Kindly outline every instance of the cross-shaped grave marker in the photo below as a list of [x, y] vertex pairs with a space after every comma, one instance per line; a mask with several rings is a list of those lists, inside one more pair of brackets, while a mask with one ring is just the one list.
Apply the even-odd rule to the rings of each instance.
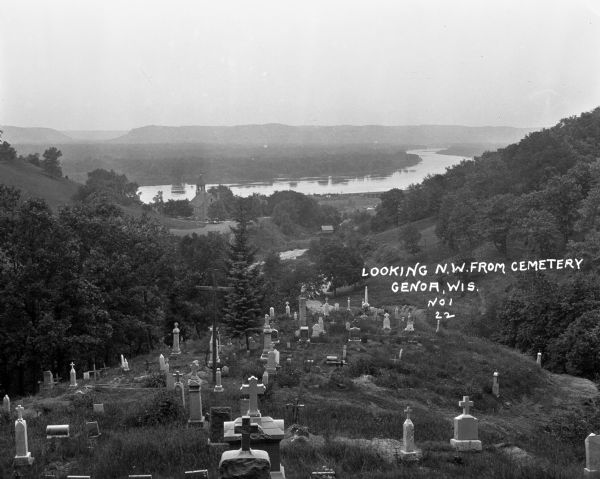
[[304, 404], [300, 404], [300, 402], [299, 398], [296, 398], [294, 403], [290, 403], [286, 404], [286, 408], [291, 408], [292, 410], [292, 417], [291, 419], [292, 423], [298, 423], [299, 421], [300, 412], [300, 408], [305, 408]]
[[174, 375], [176, 379], [177, 384], [178, 383], [182, 381], [180, 381], [182, 374], [178, 371], [176, 371]]
[[258, 434], [260, 430], [258, 424], [251, 424], [251, 420], [250, 416], [242, 416], [242, 426], [235, 427], [234, 432], [237, 433], [241, 433], [242, 436], [241, 441], [241, 451], [250, 451], [250, 440], [252, 434]]
[[240, 391], [244, 394], [249, 394], [249, 404], [248, 415], [252, 417], [260, 417], [260, 412], [258, 409], [258, 394], [264, 394], [266, 389], [263, 383], [258, 384], [258, 379], [253, 376], [248, 379], [248, 384], [244, 384], [240, 387]]
[[465, 415], [469, 415], [469, 408], [473, 406], [474, 402], [469, 400], [469, 396], [464, 396], [462, 401], [459, 402], [459, 406], [463, 408], [463, 414]]
[[18, 414], [18, 419], [19, 421], [23, 420], [23, 416], [24, 406], [23, 408], [20, 404], [15, 408]]

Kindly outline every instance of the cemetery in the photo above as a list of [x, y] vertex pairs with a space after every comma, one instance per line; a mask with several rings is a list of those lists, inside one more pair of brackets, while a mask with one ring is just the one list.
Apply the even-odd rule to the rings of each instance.
[[[258, 478], [305, 479], [311, 478], [550, 477], [593, 477], [600, 469], [600, 455], [594, 431], [585, 429], [585, 415], [594, 416], [597, 391], [590, 381], [546, 372], [540, 356], [530, 357], [444, 327], [415, 307], [389, 305], [380, 307], [384, 314], [372, 314], [366, 291], [361, 307], [335, 308], [324, 302], [324, 309], [309, 310], [303, 297], [265, 315], [263, 327], [255, 335], [250, 351], [218, 334], [216, 382], [212, 381], [212, 366], [201, 361], [212, 348], [212, 328], [201, 338], [180, 343], [178, 325], [174, 324], [172, 344], [144, 356], [121, 358], [116, 367], [85, 371], [73, 360], [68, 380], [58, 381], [50, 370], [44, 373], [37, 396], [3, 399], [1, 477], [38, 478]], [[299, 315], [291, 315], [290, 304], [298, 304]], [[273, 342], [274, 323], [278, 332], [278, 343]]]

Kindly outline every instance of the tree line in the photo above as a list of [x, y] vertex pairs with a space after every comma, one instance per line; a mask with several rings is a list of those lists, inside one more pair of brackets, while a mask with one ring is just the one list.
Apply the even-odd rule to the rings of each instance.
[[445, 174], [430, 175], [420, 184], [412, 185], [405, 191], [393, 190], [384, 194], [369, 227], [376, 231], [397, 227], [410, 227], [412, 222], [429, 217], [436, 217], [436, 234], [458, 258], [476, 258], [479, 247], [492, 244], [498, 259], [525, 258], [579, 257], [584, 259], [585, 270], [569, 275], [539, 272], [520, 275], [512, 282], [505, 293], [491, 295], [486, 302], [491, 306], [483, 317], [473, 319], [480, 331], [502, 342], [533, 354], [540, 350], [544, 353], [545, 363], [556, 371], [595, 377], [600, 355], [600, 285], [596, 272], [600, 259], [600, 107], [579, 116], [563, 119], [554, 127], [530, 134], [518, 143], [448, 168]]

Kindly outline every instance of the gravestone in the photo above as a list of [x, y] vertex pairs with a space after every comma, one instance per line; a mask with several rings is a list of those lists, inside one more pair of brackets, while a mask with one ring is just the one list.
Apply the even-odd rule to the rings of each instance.
[[24, 408], [19, 404], [16, 409], [18, 416], [17, 420], [15, 422], [15, 434], [16, 454], [14, 460], [14, 466], [32, 466], [34, 459], [28, 449], [28, 443], [27, 426], [26, 422], [23, 418], [23, 414]]
[[382, 328], [384, 332], [389, 333], [391, 330], [389, 313], [386, 312], [384, 315], [383, 322], [383, 328]]
[[313, 325], [311, 337], [314, 338], [318, 338], [323, 331], [321, 326], [320, 323], [317, 323]]
[[362, 307], [365, 308], [369, 308], [368, 295], [368, 288], [369, 287], [365, 286], [364, 297], [362, 304]]
[[11, 410], [10, 403], [10, 399], [8, 395], [5, 395], [3, 399], [3, 403], [2, 408], [3, 411], [10, 414]]
[[93, 412], [97, 414], [103, 414], [104, 412], [104, 404], [102, 403], [94, 403], [93, 406]]
[[345, 326], [346, 330], [349, 331], [351, 327], [351, 323], [350, 321], [346, 321]]
[[163, 354], [160, 354], [159, 359], [159, 371], [161, 372], [165, 372], [166, 370], [166, 363]]
[[493, 375], [493, 383], [492, 390], [493, 394], [497, 397], [499, 397], [499, 374], [498, 372], [494, 372]]
[[406, 326], [405, 331], [409, 332], [413, 332], [414, 330], [414, 321], [410, 313], [409, 313]]
[[53, 388], [55, 383], [54, 382], [53, 375], [52, 371], [44, 371], [43, 374], [43, 387], [48, 390]]
[[297, 321], [298, 319], [298, 314], [295, 310], [293, 316], [294, 321]]
[[311, 472], [311, 474], [310, 479], [336, 479], [336, 475], [335, 471], [324, 466], [320, 470]]
[[359, 342], [361, 341], [360, 334], [360, 328], [356, 327], [351, 327], [349, 330], [349, 337], [348, 342]]
[[174, 375], [175, 377], [174, 389], [176, 392], [177, 396], [181, 398], [182, 404], [184, 408], [185, 406], [185, 391], [183, 383], [181, 381], [182, 374], [178, 371], [176, 371]]
[[[213, 329], [211, 325], [209, 328], [210, 333], [209, 346], [209, 353], [208, 366], [212, 368], [213, 356], [213, 340], [214, 342], [213, 333]], [[218, 331], [217, 330], [217, 335], [216, 342], [217, 346], [216, 353], [216, 361], [218, 365], [220, 362], [220, 357], [219, 357], [221, 350], [221, 346], [220, 344]]]
[[542, 354], [543, 353], [539, 352], [538, 351], [537, 355], [536, 363], [540, 368], [542, 364]]
[[338, 312], [340, 308], [339, 302], [338, 304], [337, 301], [334, 305], [334, 311]]
[[219, 479], [271, 479], [271, 464], [269, 455], [265, 450], [250, 449], [250, 435], [259, 433], [259, 426], [256, 424], [251, 424], [251, 418], [248, 416], [243, 416], [241, 425], [236, 432], [241, 433], [241, 448], [238, 450], [231, 450], [223, 452], [219, 465]]
[[266, 361], [268, 358], [268, 353], [271, 348], [272, 344], [271, 328], [268, 322], [269, 315], [265, 315], [265, 324], [263, 327], [263, 350], [261, 356], [261, 360]]
[[300, 336], [299, 338], [301, 342], [310, 342], [309, 333], [309, 327], [307, 326], [301, 326], [300, 329]]
[[270, 307], [269, 312], [270, 319], [274, 319], [275, 317], [275, 312], [274, 307]]
[[97, 421], [90, 421], [92, 422], [87, 422], [85, 423], [85, 427], [86, 433], [88, 438], [96, 438], [100, 436], [99, 426]]
[[188, 425], [198, 425], [203, 426], [204, 422], [204, 417], [202, 413], [201, 383], [201, 379], [198, 375], [199, 364], [197, 360], [196, 360], [191, 363], [192, 374], [188, 381], [189, 397], [189, 411], [190, 413], [188, 421]]
[[586, 467], [584, 469], [584, 477], [595, 478], [600, 478], [600, 435], [592, 433], [585, 438]]
[[328, 317], [330, 312], [331, 307], [328, 302], [328, 296], [327, 298], [326, 296], [324, 305], [322, 306], [322, 310], [325, 317]]
[[350, 311], [351, 311], [351, 300], [349, 296], [347, 299], [347, 310]]
[[252, 375], [248, 380], [248, 384], [243, 384], [240, 388], [241, 393], [249, 395], [249, 400], [248, 411], [245, 415], [252, 417], [260, 417], [260, 412], [258, 408], [258, 395], [263, 395], [266, 389], [263, 384], [258, 384], [258, 379]]
[[210, 410], [209, 439], [208, 441], [209, 445], [226, 444], [224, 441], [224, 423], [227, 421], [231, 421], [231, 407], [211, 407]]
[[263, 373], [262, 378], [262, 385], [263, 383], [266, 387], [268, 385], [269, 375], [268, 371], [266, 369]]
[[271, 331], [271, 344], [278, 344], [279, 342], [279, 333], [277, 329], [272, 328]]
[[173, 374], [168, 371], [165, 374], [166, 382], [166, 386], [167, 390], [174, 390], [175, 388], [175, 378]]
[[71, 366], [70, 375], [70, 383], [69, 387], [73, 387], [71, 388], [77, 387], [76, 376], [76, 372], [74, 368], [75, 363], [73, 362], [69, 365]]
[[419, 451], [416, 449], [414, 439], [414, 426], [410, 418], [410, 414], [412, 410], [409, 405], [405, 410], [406, 415], [406, 419], [403, 425], [403, 442], [402, 446], [400, 450], [400, 460], [417, 460], [419, 456]]
[[286, 317], [290, 317], [291, 313], [290, 304], [289, 306], [289, 301], [286, 301], [285, 311]]
[[216, 384], [214, 388], [214, 392], [219, 393], [223, 392], [225, 390], [224, 389], [221, 383], [221, 369], [219, 368], [217, 368], [216, 375]]
[[464, 396], [462, 401], [459, 402], [459, 406], [463, 408], [463, 413], [460, 415], [454, 418], [454, 438], [450, 440], [450, 444], [459, 451], [482, 451], [482, 445], [480, 440], [478, 440], [478, 426], [476, 418], [469, 414], [469, 408], [473, 406], [474, 402], [470, 401], [468, 396]]
[[46, 439], [64, 439], [70, 437], [70, 429], [69, 425], [46, 425]]
[[399, 312], [399, 308], [397, 305], [394, 310], [394, 317], [397, 321], [400, 317]]
[[180, 343], [179, 345], [180, 339], [180, 330], [178, 327], [178, 322], [174, 322], [174, 329], [172, 330], [173, 336], [173, 344], [172, 348], [171, 355], [179, 355], [181, 354]]
[[342, 354], [342, 360], [345, 361], [346, 361], [347, 353], [347, 345], [343, 345]]
[[[228, 377], [229, 373], [229, 367], [226, 365], [221, 368], [222, 376], [224, 377]], [[234, 356], [235, 358], [235, 354], [234, 352]]]
[[209, 479], [208, 471], [209, 470], [205, 469], [203, 470], [185, 471], [184, 474], [184, 478], [189, 479]]
[[436, 334], [439, 333], [441, 320], [439, 318], [437, 321]]
[[299, 298], [299, 314], [300, 326], [306, 326], [306, 299], [302, 294]]
[[90, 372], [88, 371], [84, 372], [83, 373], [83, 380], [85, 381], [89, 381], [90, 379]]

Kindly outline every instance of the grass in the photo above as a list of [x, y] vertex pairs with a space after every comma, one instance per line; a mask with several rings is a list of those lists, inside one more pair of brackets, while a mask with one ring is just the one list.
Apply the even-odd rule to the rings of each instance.
[[[347, 312], [331, 313], [339, 324], [330, 328], [327, 336], [306, 346], [298, 343], [292, 335], [297, 326], [291, 320], [279, 318], [276, 324], [284, 340], [279, 346], [283, 361], [291, 355], [292, 367], [284, 366], [282, 375], [298, 372], [298, 383], [284, 386], [271, 382], [259, 404], [263, 415], [285, 419], [288, 427], [291, 413], [285, 406], [299, 396], [305, 406], [299, 422], [324, 439], [324, 444], [292, 442], [282, 445], [282, 459], [288, 479], [303, 479], [322, 466], [333, 467], [343, 479], [430, 478], [566, 479], [581, 475], [585, 435], [600, 428], [597, 399], [584, 398], [577, 385], [570, 387], [570, 377], [551, 374], [537, 367], [533, 359], [479, 338], [466, 336], [452, 329], [436, 334], [427, 317], [417, 319], [413, 335], [395, 329], [388, 336], [380, 333], [381, 324], [366, 319], [358, 322], [369, 341], [348, 346], [348, 367], [338, 368], [324, 364], [326, 354], [340, 354], [347, 335], [341, 323]], [[85, 395], [75, 394], [64, 385], [37, 396], [12, 400], [26, 406], [30, 450], [36, 459], [30, 472], [33, 478], [52, 471], [62, 474], [91, 474], [95, 478], [121, 478], [134, 473], [152, 473], [158, 479], [181, 478], [184, 470], [208, 468], [212, 477], [216, 477], [221, 450], [206, 447], [207, 430], [186, 427], [187, 415], [174, 396], [163, 389], [136, 387], [129, 376], [120, 380], [129, 389], [97, 388]], [[234, 417], [239, 416], [239, 386], [250, 375], [262, 376], [263, 365], [258, 358], [262, 347], [258, 342], [251, 355], [231, 347], [222, 353], [231, 367], [229, 376], [223, 379], [225, 393], [214, 393], [209, 380], [202, 389], [203, 411], [208, 412], [211, 406], [230, 406]], [[379, 452], [355, 440], [390, 439], [401, 441], [405, 407], [411, 405], [417, 445], [424, 453], [418, 464], [404, 464], [383, 460]], [[453, 417], [459, 414], [458, 400], [467, 394], [476, 402], [472, 412], [480, 421], [479, 429], [484, 451], [478, 454], [456, 454], [449, 445]], [[10, 477], [14, 445], [14, 417], [0, 420], [0, 477]], [[176, 367], [186, 373], [191, 360], [204, 357], [206, 342], [189, 342]], [[70, 424], [72, 437], [59, 443], [45, 440], [45, 427], [49, 424]], [[98, 420], [102, 436], [90, 444], [82, 431], [86, 420]], [[499, 442], [518, 447], [528, 452], [530, 460], [519, 460], [502, 452]], [[134, 376], [143, 372], [145, 358], [156, 359], [157, 353], [129, 360]], [[491, 395], [492, 371], [500, 371], [501, 399]], [[106, 411], [105, 415], [93, 415], [91, 404], [103, 401]], [[118, 383], [119, 371], [112, 370], [107, 379]], [[401, 347], [403, 351], [401, 363], [392, 362]], [[310, 371], [304, 368], [307, 358], [315, 361]]]

